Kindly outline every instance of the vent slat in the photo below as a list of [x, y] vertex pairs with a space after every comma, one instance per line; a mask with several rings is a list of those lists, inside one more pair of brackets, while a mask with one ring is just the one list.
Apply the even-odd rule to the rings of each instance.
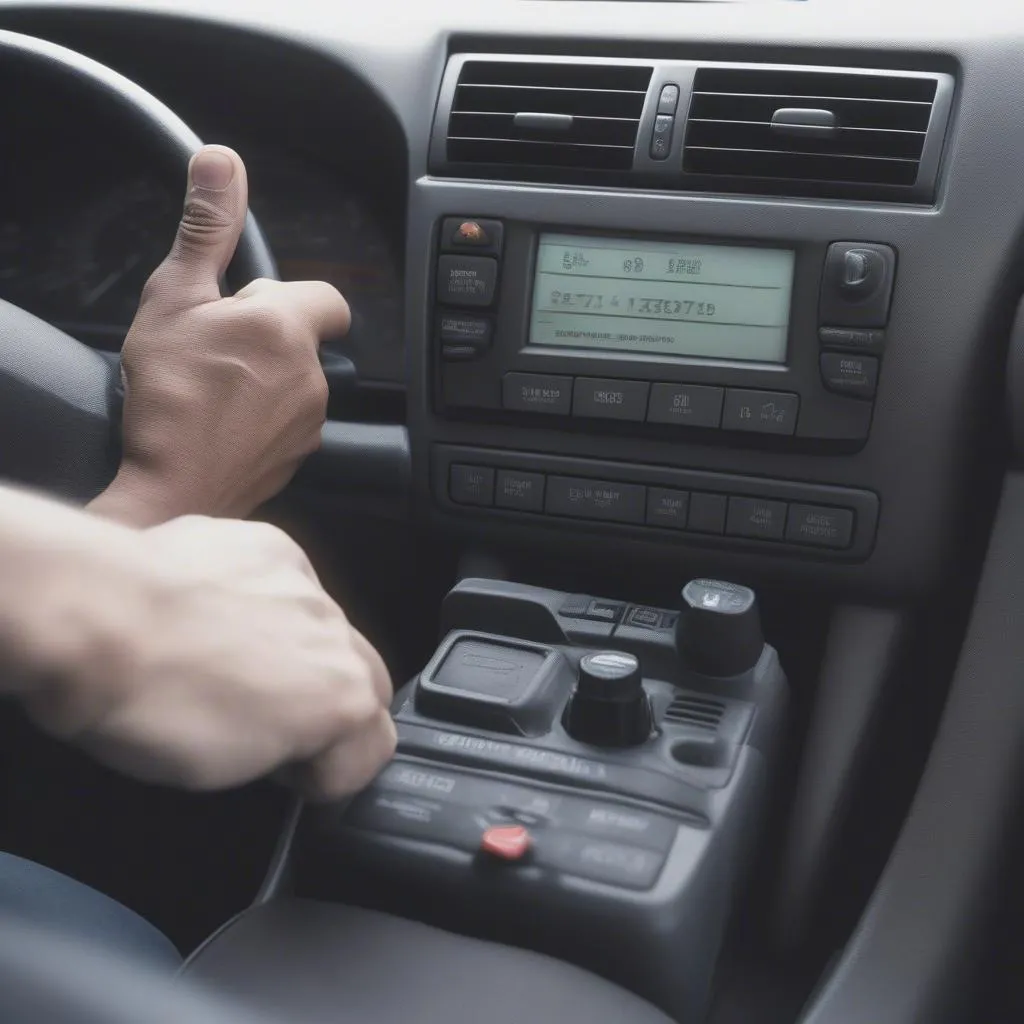
[[928, 127], [931, 105], [896, 103], [881, 104], [874, 101], [864, 102], [852, 99], [788, 96], [716, 96], [694, 96], [690, 112], [691, 118], [727, 121], [748, 121], [770, 123], [774, 112], [781, 107], [805, 106], [826, 108], [834, 113], [841, 128], [893, 129], [924, 132]]
[[449, 160], [459, 163], [486, 165], [489, 172], [498, 167], [522, 169], [543, 168], [593, 169], [597, 163], [602, 170], [629, 170], [632, 165], [633, 149], [620, 147], [560, 145], [535, 141], [461, 139], [455, 138], [448, 141]]
[[896, 161], [874, 158], [758, 152], [739, 150], [712, 150], [695, 148], [687, 151], [685, 170], [689, 173], [737, 178], [773, 179], [777, 182], [792, 181], [861, 185], [867, 184], [910, 187], [917, 180], [917, 161]]
[[712, 121], [691, 119], [688, 140], [690, 147], [708, 149], [741, 149], [783, 152], [823, 153], [838, 156], [920, 160], [926, 136], [918, 132], [840, 128], [837, 136], [830, 138], [802, 137], [778, 133], [768, 124], [758, 122]]
[[458, 88], [452, 109], [452, 113], [473, 113], [484, 111], [515, 113], [522, 111], [569, 114], [574, 115], [632, 117], [639, 120], [646, 94], [596, 90], [585, 91], [575, 90], [540, 89], [520, 87], [497, 90], [471, 86]]
[[[528, 180], [589, 181], [595, 176], [620, 174], [630, 171], [651, 72], [651, 67], [583, 62], [534, 62], [469, 60], [462, 66], [449, 118], [446, 144], [448, 161], [467, 175], [510, 176]], [[551, 119], [519, 117], [527, 114], [560, 115]]]
[[[705, 67], [697, 70], [684, 143], [683, 169], [696, 187], [776, 194], [804, 194], [809, 188], [821, 195], [842, 195], [846, 189], [909, 189], [916, 185], [937, 89], [936, 79], [895, 74]], [[784, 108], [828, 111], [836, 127], [829, 133], [815, 134], [772, 124], [773, 114]]]
[[513, 114], [488, 111], [476, 113], [453, 112], [449, 124], [449, 139], [473, 138], [551, 142], [621, 146], [632, 150], [638, 129], [638, 120], [625, 118], [574, 116], [572, 127], [566, 131], [552, 132], [547, 138], [539, 137], [543, 134], [537, 129], [524, 130], [516, 127]]
[[458, 85], [525, 86], [540, 88], [620, 90], [646, 93], [651, 75], [651, 67], [610, 63], [569, 61], [561, 62], [472, 60], [463, 64]]
[[911, 75], [858, 73], [825, 70], [777, 69], [761, 67], [703, 67], [698, 70], [694, 88], [696, 92], [741, 93], [788, 97], [825, 97], [886, 99], [932, 103], [935, 97], [936, 85], [934, 78], [915, 77]]
[[711, 698], [703, 698], [693, 695], [681, 695], [673, 699], [663, 716], [663, 721], [717, 731], [727, 710], [725, 703]]

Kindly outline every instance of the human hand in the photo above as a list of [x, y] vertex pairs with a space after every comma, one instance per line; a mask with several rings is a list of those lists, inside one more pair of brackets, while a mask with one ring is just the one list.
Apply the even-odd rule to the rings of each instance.
[[[186, 517], [141, 532], [108, 525], [103, 544], [101, 580], [93, 572], [83, 576], [84, 595], [64, 580], [57, 593], [62, 608], [38, 602], [43, 620], [59, 618], [71, 627], [47, 656], [61, 660], [41, 666], [51, 684], [25, 694], [26, 705], [39, 726], [76, 743], [105, 763], [143, 780], [201, 790], [233, 787], [283, 767], [290, 781], [310, 798], [336, 798], [363, 788], [393, 755], [397, 736], [389, 711], [393, 687], [382, 658], [321, 587], [303, 551], [282, 532], [268, 524]], [[73, 640], [83, 620], [82, 596], [91, 604], [82, 644]]]
[[113, 484], [90, 505], [94, 512], [135, 526], [151, 526], [185, 513], [244, 518], [285, 486], [305, 457], [318, 448], [327, 406], [328, 387], [318, 359], [319, 342], [348, 332], [350, 311], [342, 296], [327, 283], [255, 280], [233, 297], [221, 298], [218, 284], [230, 261], [244, 225], [247, 208], [247, 177], [241, 158], [228, 148], [207, 146], [192, 159], [182, 221], [169, 254], [148, 281], [121, 356], [125, 390], [122, 463]]

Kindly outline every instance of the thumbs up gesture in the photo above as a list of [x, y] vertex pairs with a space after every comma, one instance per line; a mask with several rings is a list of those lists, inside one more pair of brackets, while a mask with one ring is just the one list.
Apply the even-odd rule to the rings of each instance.
[[351, 316], [344, 298], [329, 283], [255, 280], [232, 297], [221, 297], [219, 282], [231, 259], [244, 225], [248, 200], [246, 171], [240, 156], [225, 147], [206, 146], [191, 161], [182, 218], [169, 253], [147, 283], [121, 355], [125, 391], [122, 462], [115, 481], [91, 506], [96, 512], [142, 528], [185, 514], [243, 518], [285, 486], [305, 457], [318, 447], [327, 405], [327, 385], [317, 356], [320, 342], [347, 333]]

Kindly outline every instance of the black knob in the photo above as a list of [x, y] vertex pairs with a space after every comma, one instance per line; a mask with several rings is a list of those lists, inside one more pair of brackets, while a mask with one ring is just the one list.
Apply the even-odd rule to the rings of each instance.
[[700, 579], [689, 582], [682, 592], [682, 611], [676, 625], [677, 650], [685, 666], [702, 674], [717, 677], [729, 677], [739, 675], [753, 668], [760, 658], [764, 644], [756, 595], [749, 588], [717, 580]]
[[566, 708], [564, 723], [567, 732], [577, 740], [596, 746], [621, 747], [637, 745], [647, 740], [652, 730], [652, 717], [649, 702], [643, 684], [640, 662], [633, 654], [615, 651], [605, 651], [585, 655], [580, 661], [577, 685]]

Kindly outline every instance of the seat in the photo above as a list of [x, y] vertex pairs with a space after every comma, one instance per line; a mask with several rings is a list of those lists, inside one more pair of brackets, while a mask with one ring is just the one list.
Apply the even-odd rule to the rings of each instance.
[[301, 900], [281, 900], [244, 913], [193, 955], [182, 973], [246, 1005], [292, 1024], [523, 1024], [670, 1024], [670, 1018], [632, 993], [582, 969], [540, 954], [457, 935], [417, 922], [354, 907]]
[[142, 917], [96, 890], [46, 867], [0, 851], [0, 919], [26, 923], [79, 939], [117, 954], [127, 955], [167, 971], [177, 970], [181, 963], [181, 956], [169, 939]]

